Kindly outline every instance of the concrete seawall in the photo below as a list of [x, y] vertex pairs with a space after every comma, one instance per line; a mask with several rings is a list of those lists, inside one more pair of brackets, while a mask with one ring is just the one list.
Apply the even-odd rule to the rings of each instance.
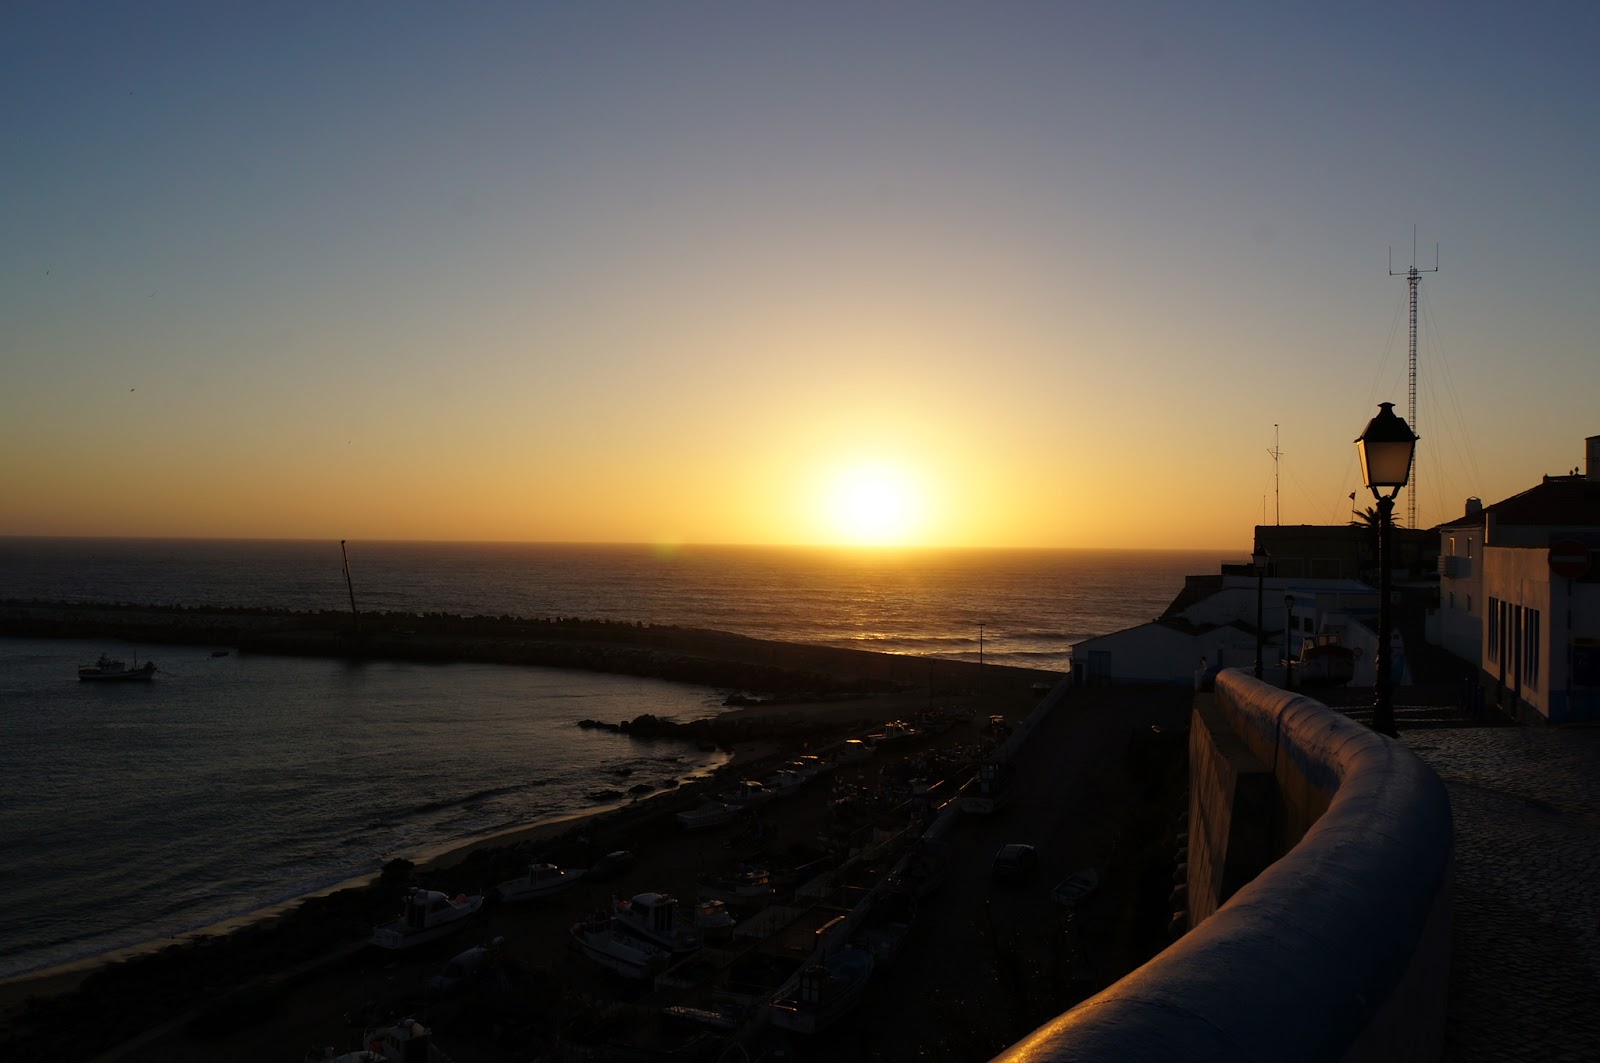
[[[1439, 778], [1408, 750], [1306, 697], [1293, 695], [1229, 669], [1218, 678], [1211, 723], [1196, 714], [1190, 746], [1211, 768], [1192, 774], [1190, 906], [1201, 922], [1143, 967], [1032, 1033], [997, 1058], [1004, 1061], [1241, 1060], [1388, 1061], [1436, 1060], [1441, 1050], [1449, 967], [1452, 829], [1448, 798]], [[1246, 845], [1283, 854], [1229, 896], [1214, 896], [1227, 876], [1214, 870], [1228, 863], [1227, 838], [1243, 834]], [[1254, 806], [1254, 830], [1214, 832], [1208, 839], [1198, 825], [1233, 822], [1232, 804], [1242, 791]], [[1220, 722], [1231, 737], [1210, 749]], [[1264, 800], [1276, 822], [1258, 823]], [[1213, 869], [1203, 881], [1196, 865]]]
[[566, 618], [535, 618], [362, 612], [360, 635], [352, 634], [350, 613], [177, 607], [127, 604], [0, 601], [0, 635], [23, 637], [117, 638], [146, 643], [227, 645], [250, 652], [308, 656], [341, 656], [420, 661], [471, 661], [551, 667], [640, 676], [790, 696], [886, 693], [913, 690], [941, 694], [1057, 681], [1059, 673], [837, 647], [779, 642], [710, 630]]

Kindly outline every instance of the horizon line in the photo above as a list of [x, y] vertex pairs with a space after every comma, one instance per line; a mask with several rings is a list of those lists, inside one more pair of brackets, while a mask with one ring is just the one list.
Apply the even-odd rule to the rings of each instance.
[[218, 535], [214, 536], [182, 535], [151, 535], [0, 533], [0, 540], [70, 540], [93, 541], [333, 543], [341, 542], [425, 545], [497, 545], [501, 546], [632, 547], [667, 551], [692, 548], [705, 549], [770, 549], [825, 550], [879, 553], [930, 551], [1070, 551], [1185, 553], [1239, 552], [1240, 547], [1199, 546], [1187, 547], [1006, 545], [998, 546], [976, 545], [853, 543], [697, 542], [670, 540], [552, 540], [343, 537]]

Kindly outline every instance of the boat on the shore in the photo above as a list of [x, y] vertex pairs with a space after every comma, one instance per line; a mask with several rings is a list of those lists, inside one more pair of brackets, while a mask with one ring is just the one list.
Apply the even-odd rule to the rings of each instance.
[[1009, 803], [1014, 789], [1015, 773], [1011, 764], [1004, 760], [990, 760], [980, 765], [977, 778], [973, 782], [968, 792], [960, 798], [960, 809], [964, 812], [981, 815], [991, 814]]
[[565, 870], [549, 863], [537, 862], [530, 864], [528, 873], [515, 879], [502, 882], [494, 888], [500, 900], [510, 902], [532, 901], [562, 892], [575, 886], [584, 875], [584, 870]]
[[909, 739], [917, 736], [920, 732], [912, 725], [903, 721], [897, 720], [886, 723], [882, 731], [867, 735], [865, 741], [873, 745], [882, 745]]
[[306, 1053], [304, 1063], [410, 1063], [431, 1058], [429, 1044], [432, 1031], [410, 1017], [392, 1026], [368, 1029], [363, 1036], [364, 1047], [356, 1051], [336, 1055], [332, 1046]]
[[767, 868], [743, 866], [728, 874], [703, 876], [697, 883], [697, 895], [704, 900], [718, 900], [735, 904], [748, 903], [774, 894], [773, 878]]
[[742, 780], [734, 784], [733, 789], [717, 794], [715, 800], [736, 809], [750, 808], [765, 803], [773, 798], [773, 792], [761, 783], [753, 780]]
[[83, 665], [78, 668], [78, 677], [80, 681], [147, 681], [153, 679], [157, 669], [154, 661], [146, 661], [143, 665], [139, 665], [136, 659], [133, 667], [129, 667], [126, 662], [110, 658], [107, 654], [102, 653], [94, 664]]
[[702, 946], [702, 931], [690, 921], [679, 917], [677, 899], [667, 894], [651, 892], [638, 894], [628, 899], [614, 902], [612, 918], [619, 928], [664, 949], [674, 957], [682, 956], [699, 950]]
[[408, 892], [400, 918], [375, 928], [370, 942], [378, 947], [394, 950], [410, 948], [441, 938], [461, 927], [482, 908], [482, 894], [468, 897], [462, 893], [453, 898], [441, 892], [414, 888]]
[[771, 800], [776, 800], [793, 794], [808, 781], [810, 777], [785, 767], [781, 767], [760, 784], [768, 791]]
[[694, 925], [700, 932], [704, 940], [713, 942], [724, 941], [730, 937], [737, 922], [733, 914], [729, 912], [723, 900], [700, 900], [696, 905], [694, 912]]
[[700, 807], [677, 813], [675, 817], [678, 823], [688, 830], [701, 830], [731, 822], [740, 814], [740, 809], [714, 801], [710, 801]]
[[773, 1025], [800, 1034], [817, 1034], [828, 1028], [858, 1003], [864, 993], [875, 963], [871, 951], [848, 945], [818, 963], [805, 967], [773, 997], [770, 1007], [770, 1019]]
[[858, 739], [851, 738], [845, 741], [840, 747], [835, 756], [835, 763], [840, 764], [856, 763], [870, 758], [874, 751], [873, 747]]
[[668, 950], [624, 929], [609, 912], [572, 925], [569, 938], [573, 946], [594, 962], [629, 979], [643, 979], [661, 973], [671, 964], [672, 956]]

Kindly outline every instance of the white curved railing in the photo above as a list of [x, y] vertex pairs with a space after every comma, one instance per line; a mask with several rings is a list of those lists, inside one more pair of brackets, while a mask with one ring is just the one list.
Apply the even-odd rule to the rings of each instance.
[[1188, 934], [1125, 978], [1036, 1030], [997, 1058], [1000, 1063], [1092, 1061], [1256, 1061], [1431, 1060], [1440, 1057], [1449, 962], [1452, 830], [1448, 796], [1436, 775], [1407, 749], [1313, 700], [1269, 686], [1235, 669], [1220, 674], [1215, 691], [1220, 710], [1258, 759], [1271, 767], [1284, 797], [1327, 804], [1296, 845]]

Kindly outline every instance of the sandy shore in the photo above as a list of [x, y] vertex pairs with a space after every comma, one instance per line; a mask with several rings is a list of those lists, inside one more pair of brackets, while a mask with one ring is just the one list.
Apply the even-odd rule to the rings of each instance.
[[[772, 757], [799, 753], [800, 734], [818, 735], [831, 729], [839, 739], [888, 720], [910, 716], [928, 707], [928, 695], [891, 694], [840, 701], [768, 704], [731, 710], [718, 718], [733, 722], [744, 720], [768, 733], [792, 727], [797, 737], [791, 742], [767, 737], [737, 744], [731, 759], [718, 770], [716, 780], [688, 785], [626, 803], [541, 821], [406, 856], [418, 877], [448, 878], [453, 869], [504, 867], [510, 855], [564, 839], [568, 848], [598, 853], [618, 847], [649, 853], [650, 866], [664, 887], [692, 894], [697, 871], [721, 856], [700, 843], [688, 851], [660, 844], [664, 832], [660, 823], [674, 811], [697, 803], [704, 791]], [[281, 921], [300, 917], [310, 901], [326, 899], [331, 903], [355, 895], [381, 893], [380, 876], [367, 876], [342, 883], [306, 896], [187, 934], [0, 981], [0, 1031], [10, 1035], [40, 1001], [52, 1001], [69, 1014], [95, 974], [118, 975], [140, 966], [141, 957], [164, 964], [186, 949], [198, 957], [233, 939], [249, 938]], [[1022, 712], [1040, 695], [1018, 682], [988, 690], [982, 700], [986, 711], [1002, 705]], [[550, 944], [535, 934], [526, 948], [525, 962], [537, 966]], [[973, 708], [980, 701], [974, 694], [941, 699], [942, 708]], [[189, 1013], [184, 1013], [160, 1027], [168, 1037]], [[578, 904], [595, 902], [592, 889], [576, 891]], [[250, 1053], [235, 1048], [229, 1058], [246, 1059]], [[106, 1058], [144, 1058], [136, 1054]], [[525, 927], [512, 930], [527, 937]]]

